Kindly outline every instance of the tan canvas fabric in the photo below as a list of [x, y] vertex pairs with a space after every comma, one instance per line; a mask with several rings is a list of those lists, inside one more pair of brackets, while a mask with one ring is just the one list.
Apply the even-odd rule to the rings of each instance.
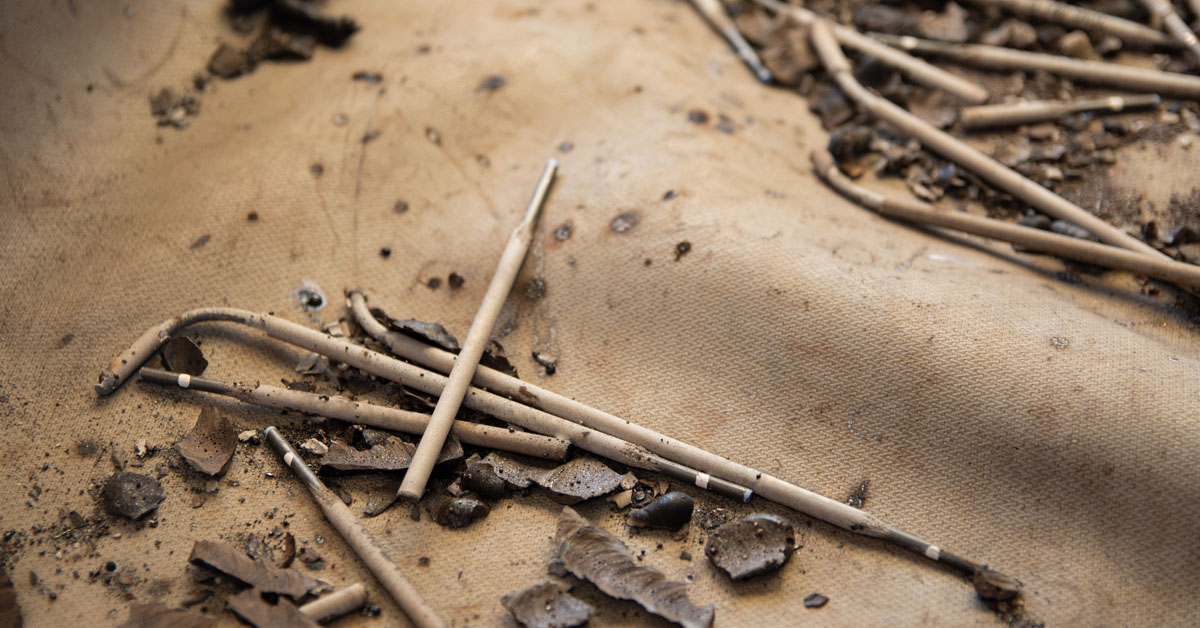
[[[188, 130], [156, 128], [146, 98], [163, 85], [182, 89], [221, 39], [235, 39], [214, 1], [46, 2], [19, 0], [0, 4], [0, 119], [4, 190], [0, 207], [0, 399], [4, 423], [1, 528], [16, 531], [11, 573], [30, 626], [119, 624], [132, 600], [179, 604], [196, 590], [183, 571], [193, 541], [268, 532], [282, 522], [332, 563], [317, 575], [338, 585], [364, 580], [385, 616], [341, 620], [343, 626], [401, 624], [399, 611], [333, 533], [301, 489], [264, 447], [240, 445], [230, 472], [200, 509], [190, 507], [201, 481], [165, 466], [166, 450], [191, 427], [205, 396], [130, 384], [103, 400], [91, 390], [100, 369], [146, 328], [192, 307], [219, 304], [270, 312], [313, 325], [338, 319], [342, 290], [361, 286], [389, 314], [440, 321], [462, 338], [546, 157], [558, 156], [563, 166], [519, 282], [543, 276], [549, 289], [540, 302], [512, 295], [501, 318], [515, 330], [502, 341], [524, 377], [536, 378], [533, 349], [559, 357], [559, 372], [539, 384], [839, 499], [869, 479], [866, 507], [884, 520], [1013, 574], [1027, 584], [1026, 614], [1050, 625], [1195, 625], [1200, 619], [1194, 586], [1200, 574], [1197, 330], [1167, 290], [1149, 296], [1125, 273], [1061, 282], [1056, 260], [1014, 254], [1007, 246], [941, 237], [877, 218], [832, 194], [809, 172], [807, 153], [827, 137], [796, 95], [759, 86], [684, 2], [654, 0], [451, 2], [338, 1], [366, 25], [344, 50], [320, 49], [312, 63], [267, 63], [251, 76], [212, 85]], [[993, 625], [998, 620], [962, 578], [923, 559], [756, 500], [743, 509], [783, 513], [802, 529], [804, 547], [779, 574], [733, 585], [702, 559], [703, 534], [629, 533], [606, 503], [580, 508], [671, 577], [694, 579], [693, 600], [716, 604], [717, 625]], [[451, 532], [396, 508], [366, 523], [452, 625], [512, 625], [498, 597], [544, 579], [558, 506], [537, 493], [503, 502], [479, 524]], [[112, 472], [107, 456], [78, 456], [76, 443], [87, 439], [127, 453], [142, 439], [161, 449], [144, 470], [164, 469], [167, 494], [154, 528], [117, 522], [91, 546], [45, 532], [68, 510], [97, 515], [96, 486]], [[275, 383], [303, 353], [230, 326], [203, 325], [188, 333], [202, 341], [213, 376]], [[586, 585], [579, 594], [603, 606], [594, 626], [652, 622], [633, 603], [610, 603]], [[216, 400], [240, 430], [301, 420]], [[312, 315], [300, 311], [292, 292], [307, 278], [324, 288], [332, 304]], [[88, 581], [108, 559], [132, 575], [126, 590]], [[639, 216], [633, 230], [615, 234], [609, 222], [626, 211]], [[805, 610], [800, 601], [814, 591], [831, 598], [825, 609]], [[379, 86], [349, 80], [357, 69], [383, 73]], [[496, 92], [476, 89], [491, 74], [508, 81]], [[569, 219], [574, 234], [559, 242], [551, 232]], [[459, 291], [443, 282], [452, 270], [467, 280]], [[707, 125], [687, 121], [692, 108], [709, 113]], [[717, 131], [718, 115], [727, 115], [733, 133]], [[691, 242], [690, 254], [674, 259], [680, 241]], [[347, 482], [359, 508], [363, 487]], [[681, 486], [708, 504], [718, 499]]]

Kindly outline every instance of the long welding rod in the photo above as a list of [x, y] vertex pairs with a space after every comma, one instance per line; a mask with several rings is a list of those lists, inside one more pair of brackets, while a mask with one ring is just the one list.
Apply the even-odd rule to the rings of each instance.
[[512, 232], [498, 264], [494, 275], [436, 405], [428, 426], [421, 438], [398, 492], [404, 498], [419, 499], [424, 493], [430, 475], [468, 389], [497, 318], [524, 260], [533, 237], [533, 232], [558, 166], [558, 161], [551, 157], [544, 168], [522, 220]]
[[421, 628], [443, 628], [447, 625], [416, 589], [395, 562], [391, 560], [351, 512], [342, 500], [325, 486], [300, 458], [273, 425], [263, 430], [267, 441], [309, 491], [327, 519], [371, 571], [415, 625]]

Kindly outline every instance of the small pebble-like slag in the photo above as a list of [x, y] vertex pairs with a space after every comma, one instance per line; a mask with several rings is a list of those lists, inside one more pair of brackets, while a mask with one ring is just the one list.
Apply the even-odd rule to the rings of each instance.
[[665, 494], [642, 508], [630, 512], [626, 519], [627, 526], [678, 529], [691, 519], [694, 507], [694, 500], [686, 493], [676, 491]]

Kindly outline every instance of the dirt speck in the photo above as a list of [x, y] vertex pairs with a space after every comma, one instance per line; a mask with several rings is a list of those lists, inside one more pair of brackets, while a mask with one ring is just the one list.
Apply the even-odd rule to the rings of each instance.
[[370, 84], [378, 84], [382, 82], [383, 78], [381, 73], [360, 70], [355, 72], [352, 76], [352, 80], [364, 82]]
[[211, 239], [211, 234], [204, 234], [200, 236], [189, 245], [189, 249], [195, 250], [200, 248], [206, 245]]
[[427, 280], [426, 285], [430, 290], [436, 290], [441, 287], [442, 281], [440, 277], [432, 277]]
[[706, 124], [709, 119], [709, 114], [703, 110], [693, 109], [688, 112], [687, 117], [689, 121], [694, 124]]
[[688, 241], [681, 241], [675, 245], [675, 261], [678, 262], [682, 257], [686, 255], [692, 250], [692, 244]]
[[447, 282], [449, 287], [454, 290], [457, 290], [462, 288], [465, 282], [464, 277], [456, 272], [452, 272], [448, 275]]
[[554, 238], [559, 241], [563, 241], [567, 240], [572, 236], [573, 230], [573, 221], [568, 220], [554, 230]]
[[432, 127], [426, 127], [425, 132], [426, 137], [429, 141], [435, 145], [441, 145], [441, 138], [440, 134], [437, 130]]
[[381, 131], [374, 129], [366, 131], [360, 139], [360, 142], [365, 145], [372, 141], [376, 139], [381, 135]]
[[324, 166], [320, 163], [313, 163], [310, 167], [311, 174], [315, 177], [319, 177], [324, 174]]
[[828, 602], [828, 598], [820, 593], [812, 593], [805, 597], [803, 601], [805, 608], [821, 608]]
[[483, 91], [494, 92], [504, 87], [507, 83], [507, 79], [503, 76], [498, 74], [488, 76], [481, 80], [477, 88], [477, 91]]
[[869, 480], [864, 479], [859, 484], [846, 499], [846, 503], [852, 507], [860, 509], [864, 507], [868, 492], [869, 484]]

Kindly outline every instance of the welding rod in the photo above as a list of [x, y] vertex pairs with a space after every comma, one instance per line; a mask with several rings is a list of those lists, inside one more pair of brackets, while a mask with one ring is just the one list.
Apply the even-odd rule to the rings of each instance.
[[340, 498], [326, 487], [301, 459], [273, 425], [263, 430], [267, 441], [309, 491], [327, 519], [376, 577], [414, 624], [421, 628], [445, 628], [447, 625], [416, 589], [409, 580], [359, 522]]

